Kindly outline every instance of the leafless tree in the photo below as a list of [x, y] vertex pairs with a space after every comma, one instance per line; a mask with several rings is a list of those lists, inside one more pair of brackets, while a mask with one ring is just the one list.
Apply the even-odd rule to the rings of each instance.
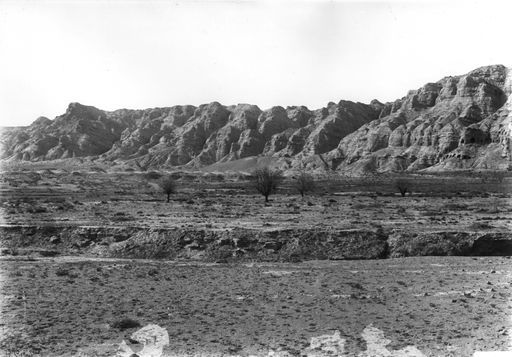
[[486, 171], [482, 171], [476, 174], [480, 176], [482, 183], [503, 183], [504, 180], [506, 176], [506, 172], [505, 171], [493, 170], [490, 170]]
[[281, 171], [279, 170], [270, 169], [267, 165], [266, 167], [259, 168], [254, 171], [255, 187], [259, 193], [265, 197], [265, 202], [268, 202], [268, 196], [275, 192], [283, 180], [283, 176]]
[[315, 182], [313, 176], [303, 171], [301, 171], [296, 179], [295, 186], [303, 198], [306, 192], [310, 192], [314, 190], [315, 188]]
[[162, 190], [167, 196], [167, 202], [170, 202], [170, 195], [176, 193], [176, 183], [174, 179], [170, 176], [168, 176], [161, 180], [160, 185], [160, 186]]
[[394, 186], [398, 189], [402, 197], [406, 197], [405, 196], [408, 191], [410, 196], [412, 194], [411, 187], [411, 181], [405, 178], [397, 178], [394, 182]]

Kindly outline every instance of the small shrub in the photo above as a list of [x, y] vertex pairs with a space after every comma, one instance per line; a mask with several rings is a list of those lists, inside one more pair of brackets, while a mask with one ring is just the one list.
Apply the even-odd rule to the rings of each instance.
[[487, 222], [475, 222], [468, 226], [472, 229], [479, 230], [485, 230], [494, 228], [495, 227], [491, 225]]
[[62, 267], [60, 267], [56, 270], [55, 274], [58, 276], [65, 276], [69, 275], [70, 271], [69, 270]]
[[132, 221], [135, 219], [130, 215], [126, 215], [126, 214], [122, 212], [119, 212], [115, 214], [113, 218], [112, 216], [112, 220], [118, 222], [128, 221]]
[[1, 250], [1, 254], [4, 255], [18, 256], [20, 254], [18, 250], [19, 249], [13, 248], [6, 248]]
[[124, 330], [132, 328], [140, 327], [142, 325], [137, 321], [136, 320], [129, 318], [122, 318], [124, 319], [117, 320], [112, 323], [112, 327], [120, 330]]
[[361, 284], [357, 282], [348, 282], [347, 284], [353, 288], [359, 290], [365, 290], [365, 289], [362, 284]]
[[78, 276], [78, 274], [74, 272], [71, 271], [71, 270], [64, 267], [58, 267], [55, 273], [56, 275], [57, 276], [64, 277], [69, 277], [70, 279], [79, 277]]
[[154, 268], [151, 268], [150, 270], [149, 268], [148, 275], [153, 277], [154, 276], [158, 275], [159, 272], [158, 269]]

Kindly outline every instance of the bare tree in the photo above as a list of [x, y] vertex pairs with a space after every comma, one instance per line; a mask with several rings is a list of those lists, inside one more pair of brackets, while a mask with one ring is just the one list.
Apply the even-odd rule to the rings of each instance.
[[313, 176], [303, 171], [301, 171], [299, 175], [296, 179], [295, 186], [303, 198], [306, 192], [310, 192], [314, 190], [315, 188], [315, 182]]
[[254, 170], [255, 182], [255, 187], [259, 193], [265, 197], [265, 202], [268, 202], [268, 196], [275, 192], [283, 180], [283, 176], [281, 172], [282, 171], [270, 169], [268, 166]]
[[170, 176], [168, 176], [161, 180], [160, 185], [160, 186], [162, 190], [167, 196], [167, 202], [170, 202], [170, 195], [176, 193], [176, 183], [174, 179]]
[[411, 187], [411, 181], [404, 178], [399, 178], [395, 180], [394, 185], [399, 191], [402, 197], [406, 197], [405, 196], [408, 191], [410, 195], [412, 194]]

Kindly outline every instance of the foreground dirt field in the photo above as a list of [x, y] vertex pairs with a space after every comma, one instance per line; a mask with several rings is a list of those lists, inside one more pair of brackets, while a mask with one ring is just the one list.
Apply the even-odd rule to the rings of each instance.
[[34, 261], [0, 260], [0, 271], [2, 278], [2, 329], [6, 336], [1, 345], [6, 353], [17, 349], [44, 356], [71, 356], [80, 352], [89, 356], [113, 356], [119, 343], [138, 328], [132, 328], [122, 331], [114, 323], [124, 318], [130, 318], [142, 324], [155, 323], [168, 330], [171, 343], [164, 351], [168, 354], [191, 355], [199, 353], [206, 355], [266, 355], [269, 350], [285, 350], [295, 355], [308, 346], [311, 337], [332, 333], [337, 329], [347, 341], [347, 351], [352, 355], [366, 348], [360, 336], [362, 330], [370, 324], [382, 330], [392, 342], [388, 347], [396, 350], [412, 344], [427, 356], [471, 356], [474, 350], [504, 350], [509, 349], [512, 275], [512, 267], [508, 258], [468, 257], [423, 257], [382, 260], [331, 262], [312, 261], [295, 264], [201, 264], [122, 260], [114, 261], [85, 260], [78, 258], [43, 259]]

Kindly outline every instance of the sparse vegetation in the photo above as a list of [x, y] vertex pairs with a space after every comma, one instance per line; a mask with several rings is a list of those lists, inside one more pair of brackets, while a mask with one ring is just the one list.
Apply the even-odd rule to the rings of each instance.
[[255, 186], [258, 192], [265, 197], [265, 202], [269, 202], [268, 197], [275, 192], [282, 182], [284, 178], [282, 173], [280, 170], [272, 169], [266, 166], [266, 167], [261, 168], [254, 170], [255, 182]]
[[482, 171], [477, 174], [481, 179], [482, 184], [483, 183], [503, 183], [504, 180], [506, 176], [506, 172], [502, 171], [494, 170], [490, 170], [488, 171]]
[[74, 278], [78, 277], [78, 274], [64, 267], [58, 267], [56, 271], [55, 272], [56, 276], [63, 277], [65, 276], [70, 278]]
[[172, 177], [168, 176], [161, 180], [160, 185], [161, 188], [164, 193], [167, 197], [167, 202], [170, 202], [170, 195], [176, 193], [176, 183], [174, 179]]
[[303, 171], [301, 171], [299, 175], [296, 179], [295, 186], [297, 190], [298, 190], [302, 197], [304, 197], [305, 193], [314, 191], [315, 187], [315, 182], [313, 176]]

